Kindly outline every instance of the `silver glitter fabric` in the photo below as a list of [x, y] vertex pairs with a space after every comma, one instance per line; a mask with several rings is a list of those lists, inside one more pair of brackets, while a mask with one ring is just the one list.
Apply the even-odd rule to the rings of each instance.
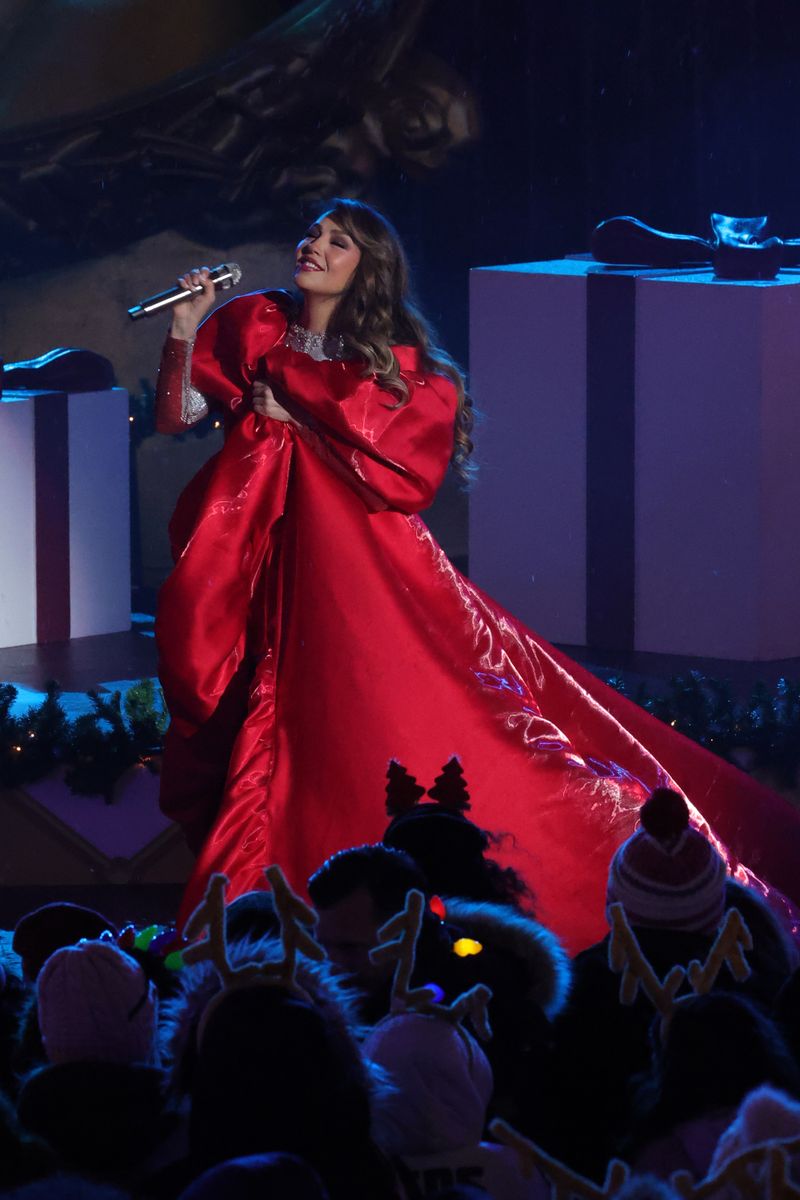
[[209, 410], [208, 404], [204, 397], [191, 383], [192, 352], [194, 344], [194, 338], [187, 342], [182, 378], [181, 415], [183, 422], [188, 425], [194, 424], [206, 416]]
[[343, 360], [345, 356], [343, 338], [339, 335], [330, 335], [323, 333], [312, 332], [295, 323], [288, 327], [284, 341], [285, 345], [294, 350], [304, 353], [316, 361]]
[[[165, 414], [170, 414], [169, 423], [180, 421], [184, 425], [194, 424], [207, 414], [208, 407], [206, 400], [191, 384], [191, 361], [193, 341], [168, 337], [163, 347], [157, 390], [159, 406]], [[180, 432], [180, 428], [170, 428], [168, 432]]]
[[182, 393], [182, 420], [187, 424], [194, 424], [208, 414], [209, 408], [204, 396], [194, 387], [189, 384], [184, 386]]

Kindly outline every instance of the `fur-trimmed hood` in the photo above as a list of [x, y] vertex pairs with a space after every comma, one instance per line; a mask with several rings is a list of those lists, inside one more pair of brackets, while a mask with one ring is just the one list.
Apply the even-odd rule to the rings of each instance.
[[571, 985], [572, 965], [568, 954], [555, 934], [532, 918], [504, 905], [450, 897], [444, 900], [447, 922], [488, 948], [510, 955], [523, 965], [528, 983], [524, 998], [539, 1008], [552, 1020], [565, 1006]]
[[[169, 1093], [174, 1099], [188, 1094], [197, 1048], [197, 1030], [206, 1007], [223, 988], [218, 974], [211, 962], [203, 962], [182, 969], [177, 992], [163, 1003], [160, 1010], [159, 1037], [161, 1060], [167, 1075]], [[317, 963], [301, 955], [297, 959], [296, 981], [343, 1039], [356, 1043], [363, 1034], [357, 1015], [358, 994], [343, 984], [328, 961]], [[243, 939], [229, 944], [227, 948], [228, 959], [232, 967], [280, 960], [283, 952], [280, 939], [267, 936], [259, 939]], [[372, 1090], [381, 1084], [365, 1066], [365, 1083]]]

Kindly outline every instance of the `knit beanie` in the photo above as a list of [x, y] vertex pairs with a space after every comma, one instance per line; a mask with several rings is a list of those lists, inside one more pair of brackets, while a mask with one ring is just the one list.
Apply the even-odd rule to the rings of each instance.
[[382, 1101], [375, 1115], [374, 1138], [386, 1153], [415, 1158], [480, 1144], [493, 1087], [493, 1075], [488, 1059], [476, 1041], [464, 1030], [438, 1017], [409, 1012], [387, 1017], [373, 1028], [362, 1046], [366, 1058], [384, 1068], [395, 1090]]
[[37, 981], [38, 1017], [45, 1051], [51, 1063], [86, 1061], [113, 1063], [153, 1063], [156, 1028], [156, 990], [138, 963], [109, 941], [81, 941], [77, 945], [64, 947], [51, 956], [40, 971]]
[[58, 948], [76, 943], [82, 939], [97, 939], [108, 929], [113, 935], [117, 932], [112, 923], [100, 913], [90, 908], [69, 902], [56, 901], [42, 906], [24, 916], [16, 925], [13, 937], [13, 950], [22, 959], [24, 968], [29, 979], [34, 982], [44, 963]]
[[631, 926], [714, 934], [724, 918], [726, 864], [711, 842], [701, 833], [690, 827], [688, 806], [680, 794], [664, 787], [655, 790], [640, 810], [640, 828], [618, 848], [610, 867], [607, 892], [607, 910], [613, 902], [621, 902]]
[[[752, 1148], [772, 1141], [796, 1139], [800, 1134], [800, 1104], [786, 1094], [768, 1085], [763, 1085], [752, 1092], [745, 1098], [734, 1121], [719, 1139], [708, 1174], [722, 1170], [732, 1159]], [[793, 1157], [796, 1166], [798, 1155]]]

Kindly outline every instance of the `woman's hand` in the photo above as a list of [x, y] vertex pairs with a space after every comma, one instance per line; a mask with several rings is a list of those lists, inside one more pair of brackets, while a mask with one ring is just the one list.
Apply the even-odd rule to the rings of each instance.
[[273, 419], [285, 422], [299, 423], [277, 400], [269, 384], [263, 380], [256, 380], [252, 387], [252, 404], [254, 411], [260, 415], [269, 417]]
[[[209, 269], [204, 267], [195, 269], [178, 278], [179, 285], [185, 289], [194, 293], [191, 298], [177, 302], [173, 310], [172, 320], [169, 332], [172, 337], [188, 341], [193, 340], [199, 325], [214, 305], [216, 298], [215, 284], [209, 280]], [[203, 291], [195, 291], [200, 286]]]

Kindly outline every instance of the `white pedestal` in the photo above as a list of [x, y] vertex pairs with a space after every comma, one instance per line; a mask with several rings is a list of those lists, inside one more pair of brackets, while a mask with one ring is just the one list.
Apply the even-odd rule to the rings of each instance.
[[523, 621], [551, 640], [579, 644], [586, 642], [586, 294], [584, 265], [567, 261], [472, 270], [470, 284], [470, 386], [476, 405], [485, 416], [477, 431], [479, 476], [470, 498], [469, 559], [471, 578]]
[[0, 647], [111, 633], [130, 628], [129, 431], [127, 391], [116, 387], [109, 391], [73, 394], [25, 391], [5, 393], [0, 401], [0, 472], [4, 501], [0, 513]]
[[[476, 582], [546, 638], [563, 643], [600, 645], [592, 629], [623, 630], [604, 647], [755, 661], [800, 656], [800, 272], [784, 272], [773, 283], [732, 283], [715, 280], [711, 272], [610, 271], [584, 259], [476, 269], [471, 278], [471, 383], [477, 406], [487, 415], [479, 434], [481, 474], [470, 505], [470, 572]], [[619, 605], [622, 621], [593, 622], [592, 609]], [[628, 275], [628, 299], [618, 303]]]

